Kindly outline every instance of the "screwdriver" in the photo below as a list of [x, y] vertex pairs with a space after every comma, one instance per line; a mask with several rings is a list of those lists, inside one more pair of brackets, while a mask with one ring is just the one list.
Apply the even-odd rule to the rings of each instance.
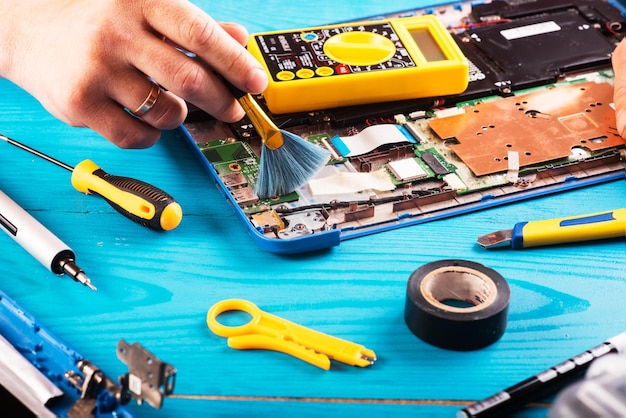
[[135, 222], [154, 230], [170, 230], [176, 228], [182, 220], [182, 210], [179, 204], [169, 194], [154, 186], [133, 178], [110, 175], [103, 170], [91, 160], [85, 160], [73, 167], [42, 153], [4, 135], [0, 134], [0, 139], [10, 144], [29, 152], [72, 172], [71, 183], [76, 190], [86, 194], [94, 194], [101, 197], [118, 212]]
[[75, 281], [80, 283], [95, 291], [96, 287], [92, 284], [90, 279], [80, 267], [75, 262], [75, 253], [48, 229], [2, 191], [0, 191], [0, 228], [5, 232], [50, 271], [58, 275], [67, 274]]
[[594, 213], [571, 217], [516, 223], [512, 229], [497, 231], [478, 237], [478, 243], [485, 248], [489, 248], [509, 245], [514, 249], [518, 249], [548, 245], [624, 237], [626, 233], [626, 209], [622, 208], [610, 211]]

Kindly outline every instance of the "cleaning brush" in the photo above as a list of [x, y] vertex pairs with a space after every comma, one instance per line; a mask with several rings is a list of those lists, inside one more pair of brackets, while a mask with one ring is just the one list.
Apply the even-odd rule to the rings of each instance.
[[262, 140], [262, 147], [258, 177], [255, 186], [255, 193], [261, 198], [268, 198], [290, 193], [306, 183], [330, 158], [330, 152], [319, 146], [311, 143], [299, 136], [284, 130], [280, 130], [273, 122], [249, 93], [242, 91], [225, 81], [231, 92], [241, 105]]

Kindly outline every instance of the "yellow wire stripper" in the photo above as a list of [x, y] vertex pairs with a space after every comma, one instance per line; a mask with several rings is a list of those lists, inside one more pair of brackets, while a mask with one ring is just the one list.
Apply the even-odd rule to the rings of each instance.
[[[207, 314], [207, 325], [216, 335], [227, 337], [229, 347], [236, 349], [266, 349], [286, 353], [325, 370], [330, 369], [330, 359], [342, 362], [349, 365], [365, 367], [374, 363], [376, 359], [376, 354], [363, 346], [307, 328], [260, 310], [254, 303], [241, 299], [228, 299], [217, 303], [210, 308]], [[235, 326], [224, 325], [218, 321], [217, 316], [228, 311], [241, 311], [251, 315], [251, 320], [243, 325]]]

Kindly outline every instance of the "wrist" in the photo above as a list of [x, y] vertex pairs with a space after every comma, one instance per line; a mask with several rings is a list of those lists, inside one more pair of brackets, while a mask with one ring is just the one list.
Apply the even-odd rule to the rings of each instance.
[[14, 5], [12, 1], [0, 1], [0, 14], [3, 18], [3, 22], [0, 26], [0, 77], [10, 79], [13, 71], [16, 51], [19, 37], [19, 23], [21, 19], [16, 15], [16, 10], [20, 6]]

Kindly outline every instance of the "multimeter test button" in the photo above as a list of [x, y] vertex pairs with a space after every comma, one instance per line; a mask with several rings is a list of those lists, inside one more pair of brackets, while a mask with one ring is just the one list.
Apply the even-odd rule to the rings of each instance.
[[334, 70], [330, 67], [323, 66], [325, 67], [316, 68], [315, 72], [317, 75], [322, 77], [329, 76], [334, 74]]
[[349, 74], [351, 71], [349, 67], [343, 64], [340, 64], [335, 67], [335, 72], [336, 70], [337, 74]]
[[293, 72], [289, 71], [281, 71], [276, 74], [277, 79], [281, 81], [287, 81], [292, 80], [295, 78], [295, 74]]
[[296, 74], [297, 77], [303, 79], [307, 79], [312, 78], [315, 74], [316, 73], [312, 70], [307, 68], [304, 68], [297, 71]]

